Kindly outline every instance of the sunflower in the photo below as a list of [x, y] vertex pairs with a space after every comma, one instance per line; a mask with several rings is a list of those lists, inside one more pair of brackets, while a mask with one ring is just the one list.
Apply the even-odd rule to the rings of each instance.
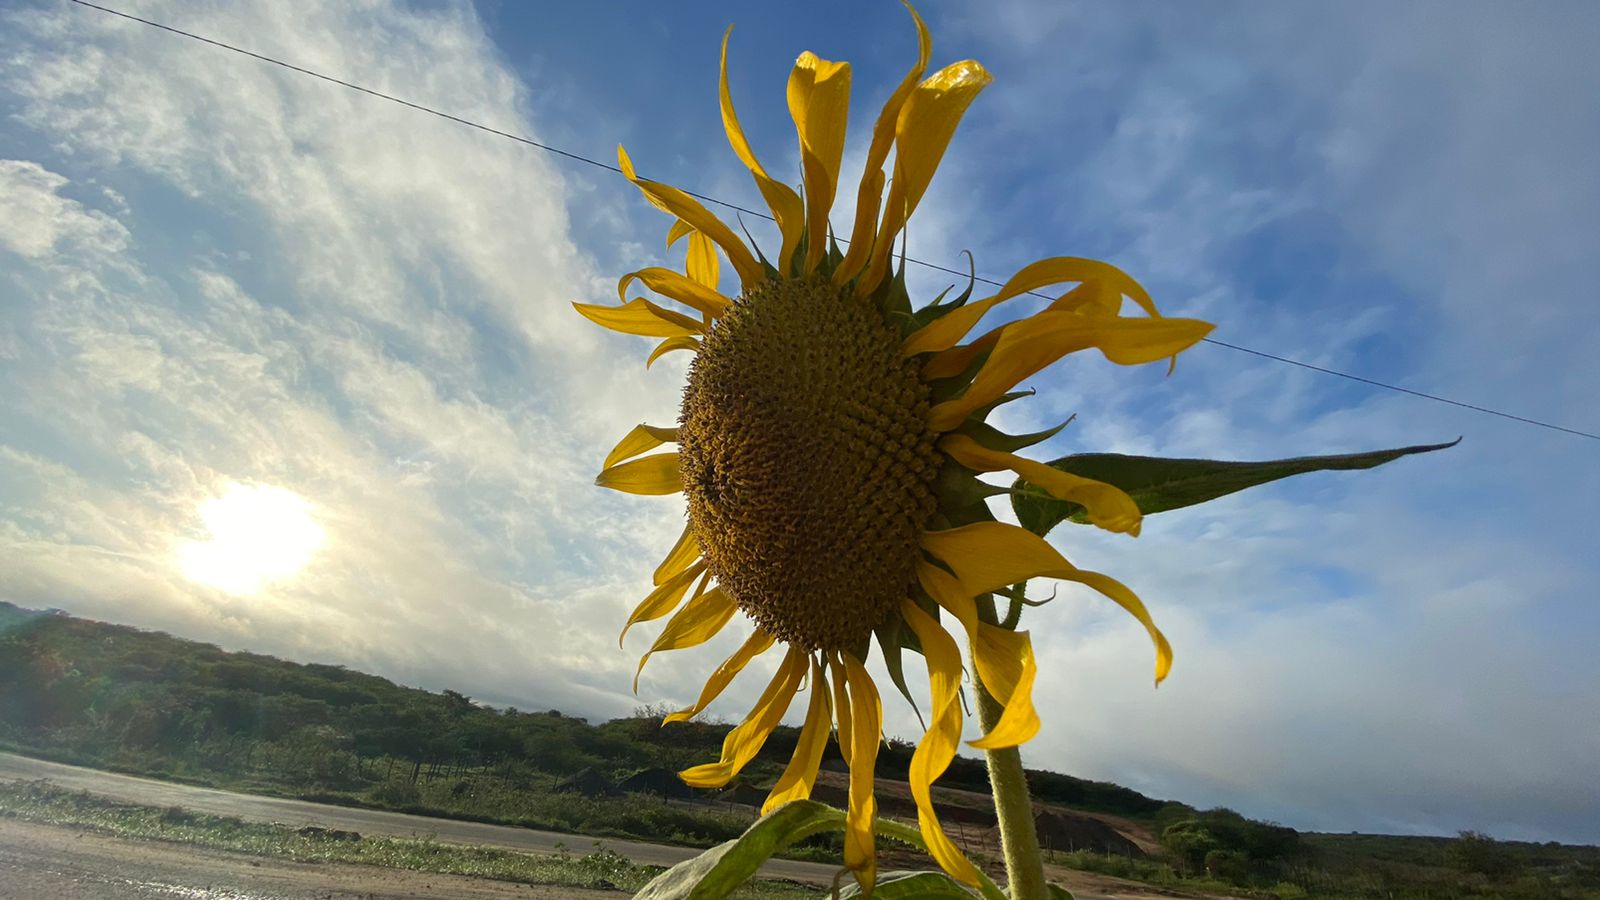
[[[724, 741], [720, 760], [683, 771], [688, 785], [723, 787], [752, 759], [802, 691], [810, 694], [796, 749], [762, 811], [809, 796], [831, 731], [850, 769], [844, 860], [864, 886], [875, 880], [873, 773], [883, 723], [879, 691], [865, 664], [875, 638], [902, 693], [901, 649], [911, 647], [926, 659], [932, 709], [910, 765], [910, 785], [929, 852], [952, 877], [976, 885], [977, 872], [941, 830], [929, 791], [956, 754], [964, 723], [962, 653], [940, 614], [960, 627], [979, 683], [1005, 712], [971, 747], [995, 750], [1028, 741], [1040, 727], [1031, 696], [1037, 668], [1028, 633], [995, 616], [991, 595], [1038, 576], [1078, 582], [1100, 592], [1137, 618], [1155, 643], [1157, 683], [1170, 670], [1172, 650], [1135, 593], [1109, 576], [1077, 568], [1038, 535], [992, 518], [981, 473], [1011, 471], [1051, 495], [1080, 504], [1098, 527], [1136, 536], [1141, 520], [1137, 504], [1116, 487], [1056, 470], [1014, 453], [1055, 433], [1012, 436], [984, 423], [992, 409], [1027, 394], [1013, 388], [1066, 354], [1094, 347], [1113, 363], [1131, 365], [1171, 358], [1209, 333], [1207, 322], [1162, 317], [1144, 289], [1114, 266], [1083, 258], [1055, 257], [1026, 265], [991, 296], [912, 303], [893, 250], [969, 104], [992, 79], [979, 62], [959, 61], [925, 77], [931, 49], [927, 28], [913, 9], [919, 57], [876, 118], [845, 248], [828, 227], [843, 155], [851, 77], [850, 65], [802, 53], [787, 82], [787, 100], [799, 137], [802, 191], [771, 176], [758, 160], [736, 117], [727, 79], [727, 34], [722, 43], [720, 106], [726, 136], [771, 209], [782, 242], [770, 260], [685, 191], [640, 177], [620, 146], [619, 168], [653, 205], [674, 217], [667, 245], [687, 237], [685, 272], [650, 266], [622, 277], [618, 306], [574, 304], [581, 314], [610, 330], [662, 339], [647, 362], [677, 350], [693, 351], [676, 427], [638, 425], [605, 458], [599, 485], [642, 495], [686, 494], [688, 526], [654, 573], [654, 587], [623, 627], [672, 616], [644, 656], [703, 644], [741, 613], [754, 625], [744, 643], [715, 669], [694, 704], [666, 718], [669, 723], [698, 715], [758, 656], [782, 644], [783, 659], [753, 708]], [[1074, 285], [1041, 310], [968, 338], [985, 314], [1013, 298], [1064, 283]], [[724, 258], [740, 284], [737, 297], [719, 291]], [[1123, 298], [1131, 298], [1145, 315], [1122, 316]], [[662, 298], [626, 297], [637, 284]]]

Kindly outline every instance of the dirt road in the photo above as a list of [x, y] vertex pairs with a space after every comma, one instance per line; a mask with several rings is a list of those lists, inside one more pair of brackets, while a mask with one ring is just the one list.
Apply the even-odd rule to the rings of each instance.
[[[576, 855], [592, 852], [597, 842], [639, 864], [669, 866], [699, 854], [698, 849], [468, 822], [251, 795], [139, 778], [0, 753], [0, 779], [46, 779], [63, 788], [86, 791], [118, 801], [156, 806], [178, 806], [199, 812], [240, 817], [248, 821], [281, 823], [297, 826], [311, 825], [356, 831], [364, 835], [396, 837], [434, 837], [440, 841], [534, 852], [555, 852], [560, 844]], [[830, 885], [838, 867], [817, 863], [771, 859], [760, 872], [764, 877]]]
[[0, 900], [300, 900], [595, 900], [616, 900], [618, 893], [554, 886], [531, 886], [476, 878], [353, 865], [303, 863], [195, 848], [188, 845], [126, 840], [68, 828], [0, 819]]

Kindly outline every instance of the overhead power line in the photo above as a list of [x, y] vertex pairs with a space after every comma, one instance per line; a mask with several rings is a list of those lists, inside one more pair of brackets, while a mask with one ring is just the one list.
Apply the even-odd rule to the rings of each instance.
[[[239, 54], [465, 126], [514, 141], [577, 162], [620, 174], [618, 166], [528, 138], [272, 57], [158, 22], [82, 0], [69, 0], [71, 3]], [[1203, 341], [1211, 345], [1394, 392], [1550, 430], [1599, 441], [1600, 435], [1395, 385], [1206, 337]], [[771, 214], [685, 189], [690, 196], [735, 212], [772, 221]], [[930, 269], [968, 278], [971, 273], [907, 256], [906, 261]], [[983, 276], [972, 276], [979, 282], [998, 287], [1003, 283]]]

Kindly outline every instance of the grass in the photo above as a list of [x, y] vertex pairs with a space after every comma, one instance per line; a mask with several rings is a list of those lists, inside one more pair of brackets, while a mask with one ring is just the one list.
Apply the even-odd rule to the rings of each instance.
[[[0, 783], [0, 816], [26, 821], [83, 828], [118, 837], [174, 842], [215, 849], [308, 862], [363, 864], [425, 872], [474, 876], [519, 883], [556, 885], [635, 892], [663, 870], [659, 867], [637, 865], [605, 848], [581, 857], [563, 851], [549, 856], [425, 840], [373, 837], [351, 838], [333, 833], [304, 832], [289, 825], [250, 823], [241, 819], [197, 813], [177, 807], [166, 808], [118, 803], [84, 792], [72, 792], [44, 781]], [[789, 882], [751, 882], [733, 896], [745, 898], [814, 898], [818, 891]]]

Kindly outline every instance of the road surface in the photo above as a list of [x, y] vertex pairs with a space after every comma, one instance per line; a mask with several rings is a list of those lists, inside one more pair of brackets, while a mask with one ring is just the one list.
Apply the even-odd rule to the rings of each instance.
[[[597, 842], [639, 864], [670, 866], [699, 854], [699, 849], [420, 816], [244, 794], [129, 776], [0, 753], [0, 780], [47, 780], [66, 789], [87, 791], [116, 801], [161, 807], [175, 806], [221, 816], [236, 816], [247, 821], [281, 823], [297, 827], [311, 825], [355, 831], [368, 836], [434, 838], [441, 841], [531, 852], [554, 853], [560, 844], [577, 856], [591, 851]], [[814, 862], [772, 859], [760, 871], [762, 877], [825, 885], [831, 884], [838, 867]]]
[[561, 886], [529, 885], [480, 878], [359, 865], [307, 863], [198, 848], [191, 845], [123, 839], [67, 827], [0, 819], [0, 900], [617, 900], [619, 893]]

